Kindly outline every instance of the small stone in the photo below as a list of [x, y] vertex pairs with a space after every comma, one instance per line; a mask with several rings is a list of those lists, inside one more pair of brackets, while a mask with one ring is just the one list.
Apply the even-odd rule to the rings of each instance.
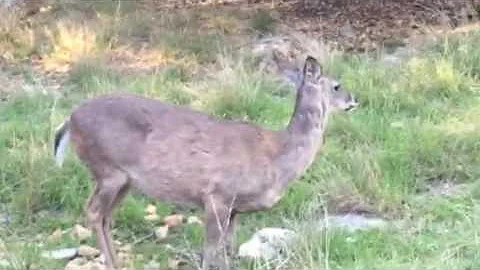
[[87, 245], [81, 245], [78, 250], [78, 254], [83, 257], [92, 258], [93, 258], [100, 255], [100, 251], [98, 249], [91, 247]]
[[74, 248], [63, 248], [65, 249], [60, 249], [52, 251], [48, 251], [42, 252], [41, 256], [44, 258], [58, 260], [66, 259], [70, 259], [74, 257], [78, 254], [79, 250], [80, 249]]
[[182, 224], [185, 216], [177, 214], [175, 215], [171, 215], [164, 218], [164, 222], [166, 226], [171, 227], [176, 227]]
[[158, 239], [161, 240], [165, 239], [168, 235], [168, 233], [169, 227], [167, 226], [161, 226], [163, 227], [159, 227], [155, 230], [155, 234]]
[[83, 258], [76, 258], [76, 259], [69, 261], [65, 267], [65, 270], [82, 270], [86, 269], [85, 264], [88, 262]]
[[151, 214], [147, 215], [143, 218], [147, 221], [155, 221], [159, 220], [159, 216], [156, 214]]
[[85, 264], [86, 268], [85, 270], [106, 270], [106, 266], [100, 263], [92, 261], [89, 261], [86, 265]]
[[88, 239], [92, 236], [92, 231], [78, 224], [73, 227], [71, 234], [72, 236], [80, 241], [84, 241]]
[[45, 239], [45, 237], [41, 234], [37, 234], [34, 239], [37, 241]]
[[168, 269], [170, 269], [174, 270], [179, 269], [182, 265], [186, 264], [186, 262], [182, 260], [174, 258], [168, 258]]
[[61, 239], [63, 235], [63, 231], [61, 229], [57, 228], [47, 239], [47, 241], [52, 242], [59, 242]]
[[65, 270], [81, 270], [86, 269], [85, 267], [88, 261], [84, 258], [78, 257], [68, 262], [66, 266], [65, 265]]
[[296, 234], [292, 231], [287, 229], [279, 228], [263, 228], [255, 233], [250, 240], [240, 246], [238, 252], [238, 257], [257, 259], [261, 258], [267, 260], [279, 260], [283, 259], [285, 249], [292, 241]]
[[156, 214], [157, 210], [156, 206], [151, 204], [149, 204], [146, 208], [145, 210], [148, 215], [152, 215]]
[[103, 264], [105, 263], [105, 258], [103, 254], [99, 254], [101, 255], [97, 257], [94, 259], [94, 262], [97, 262]]
[[196, 216], [190, 216], [189, 218], [188, 216], [187, 223], [188, 224], [194, 224], [203, 225], [203, 223], [201, 219]]

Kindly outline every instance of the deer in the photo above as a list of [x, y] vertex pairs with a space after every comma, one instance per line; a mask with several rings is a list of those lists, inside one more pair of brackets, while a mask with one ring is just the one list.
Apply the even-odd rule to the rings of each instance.
[[239, 215], [259, 211], [267, 211], [278, 203], [292, 182], [302, 176], [313, 162], [322, 145], [329, 115], [338, 111], [351, 111], [360, 104], [352, 94], [345, 91], [339, 82], [324, 74], [318, 60], [308, 54], [305, 60], [298, 85], [293, 113], [285, 128], [277, 130], [267, 129], [250, 122], [216, 117], [185, 106], [174, 105], [152, 98], [143, 97], [137, 94], [123, 93], [106, 94], [83, 101], [57, 129], [54, 140], [54, 156], [57, 165], [61, 167], [64, 161], [66, 148], [71, 143], [77, 156], [91, 172], [95, 187], [86, 205], [86, 217], [89, 225], [95, 233], [98, 246], [105, 259], [105, 265], [109, 270], [118, 267], [110, 231], [113, 211], [132, 188], [152, 199], [181, 206], [189, 205], [199, 207], [204, 213], [205, 233], [201, 269], [231, 269], [234, 234]]

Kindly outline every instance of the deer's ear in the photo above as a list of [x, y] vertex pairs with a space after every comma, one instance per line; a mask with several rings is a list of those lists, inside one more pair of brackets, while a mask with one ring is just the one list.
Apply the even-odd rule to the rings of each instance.
[[313, 83], [317, 83], [319, 80], [322, 74], [322, 68], [318, 61], [314, 58], [312, 56], [308, 56], [306, 59], [305, 64], [303, 70], [303, 76], [304, 80]]

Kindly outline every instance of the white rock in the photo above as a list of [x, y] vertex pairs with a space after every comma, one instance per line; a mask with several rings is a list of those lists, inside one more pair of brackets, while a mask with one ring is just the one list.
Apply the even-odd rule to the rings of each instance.
[[238, 256], [244, 258], [256, 259], [271, 260], [280, 259], [282, 256], [282, 252], [286, 251], [293, 240], [295, 236], [295, 232], [287, 229], [279, 228], [263, 228], [255, 233], [250, 240], [243, 244], [239, 247]]
[[154, 232], [156, 236], [159, 240], [165, 239], [168, 235], [168, 233], [169, 227], [167, 226], [163, 226], [161, 227], [157, 227], [159, 228], [155, 229], [155, 232]]
[[74, 257], [78, 254], [78, 248], [63, 248], [65, 249], [61, 249], [50, 251], [48, 251], [42, 252], [41, 257], [49, 259], [61, 260], [64, 259], [70, 259]]
[[353, 232], [359, 230], [364, 230], [376, 228], [381, 228], [387, 225], [387, 221], [383, 219], [374, 217], [366, 217], [361, 215], [353, 214], [347, 214], [345, 215], [336, 215], [330, 216], [326, 219], [320, 221], [320, 225], [323, 229], [325, 227], [332, 228], [345, 229], [348, 231]]
[[194, 224], [203, 225], [203, 223], [201, 219], [196, 216], [189, 216], [187, 220], [187, 224]]
[[81, 245], [78, 250], [78, 254], [83, 257], [92, 258], [97, 256], [100, 255], [100, 251], [98, 249], [85, 245]]

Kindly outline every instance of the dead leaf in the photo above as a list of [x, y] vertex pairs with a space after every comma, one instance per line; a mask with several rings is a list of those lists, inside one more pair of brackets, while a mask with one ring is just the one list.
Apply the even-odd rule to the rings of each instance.
[[57, 228], [49, 237], [48, 235], [47, 241], [52, 242], [59, 242], [61, 239], [63, 235], [63, 231], [61, 229]]
[[86, 240], [92, 236], [92, 231], [78, 224], [74, 226], [71, 233], [72, 237], [77, 239], [82, 242]]
[[176, 215], [171, 215], [164, 218], [164, 220], [163, 220], [166, 226], [171, 227], [176, 227], [182, 224], [184, 219], [184, 216], [179, 214], [174, 214]]

